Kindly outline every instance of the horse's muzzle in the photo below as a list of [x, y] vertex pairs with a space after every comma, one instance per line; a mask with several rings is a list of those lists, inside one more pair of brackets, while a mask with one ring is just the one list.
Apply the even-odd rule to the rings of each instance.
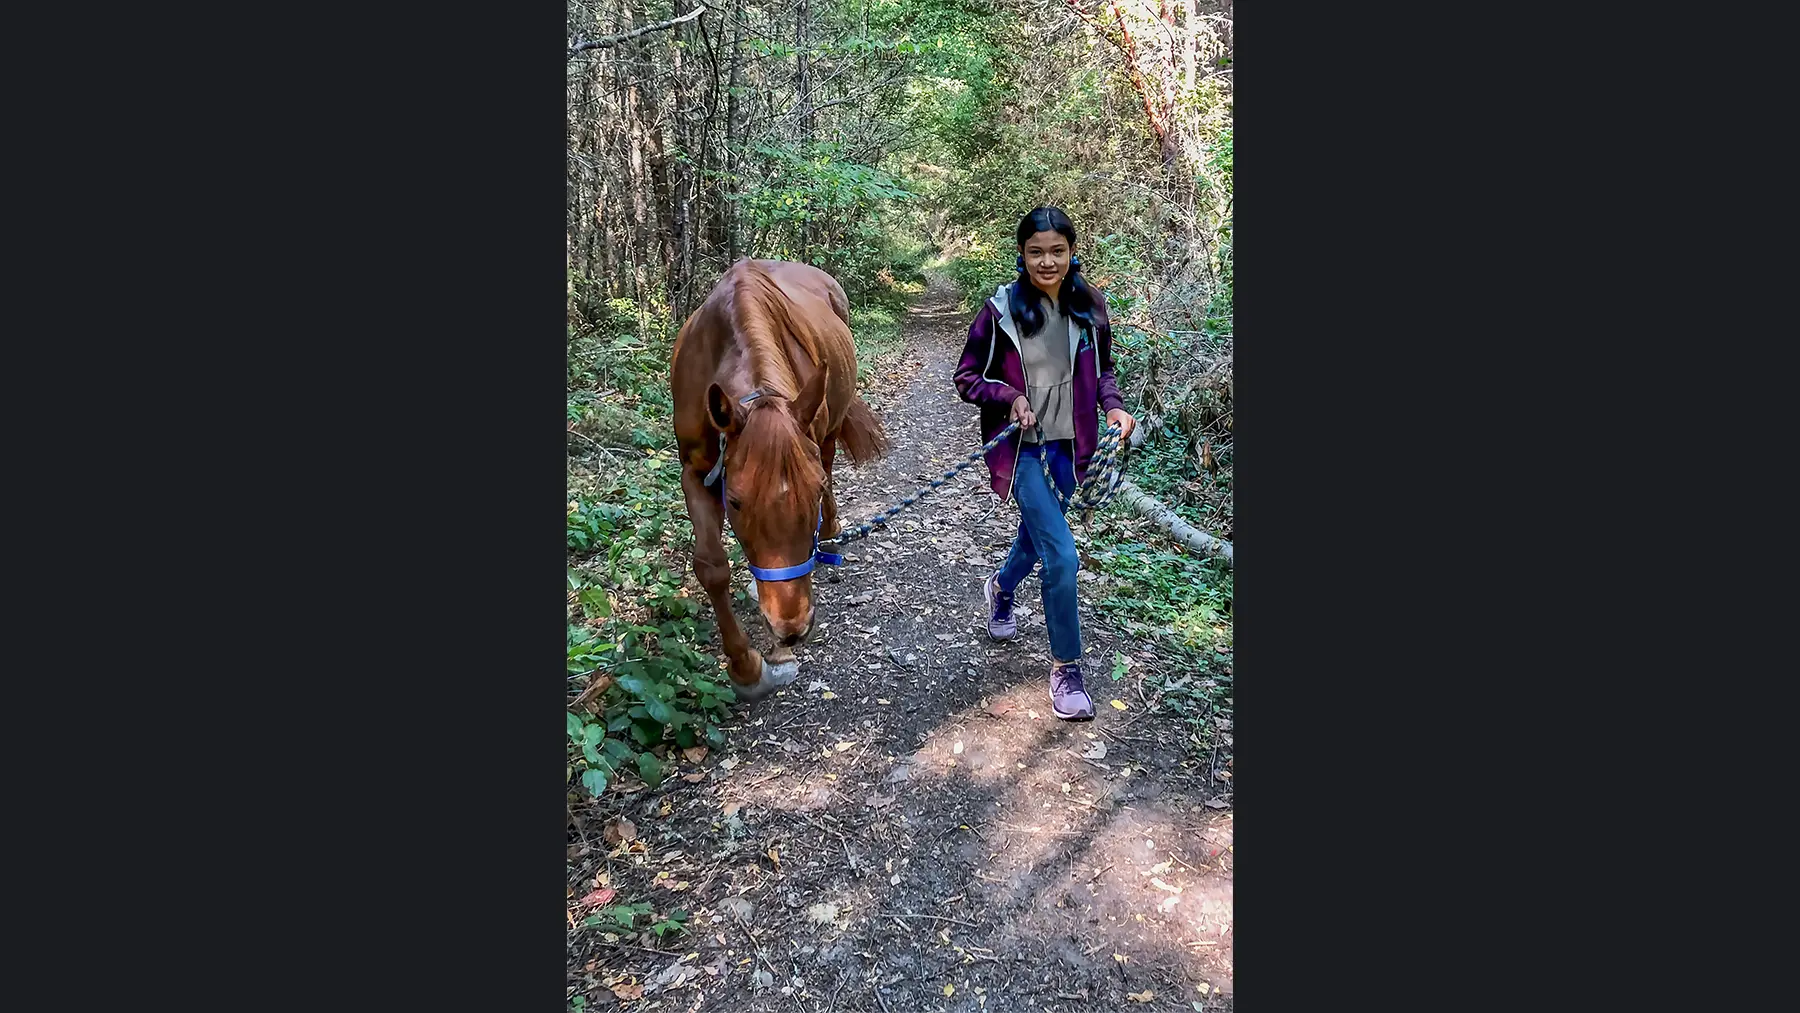
[[793, 647], [803, 642], [811, 630], [814, 614], [814, 610], [809, 608], [803, 619], [799, 622], [787, 621], [778, 621], [765, 615], [765, 619], [769, 622], [771, 629], [782, 646]]

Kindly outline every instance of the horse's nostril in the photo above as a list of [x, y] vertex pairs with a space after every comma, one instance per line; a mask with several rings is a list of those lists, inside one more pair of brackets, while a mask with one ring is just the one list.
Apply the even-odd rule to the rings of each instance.
[[801, 634], [790, 634], [782, 639], [781, 643], [784, 646], [792, 647], [800, 642], [801, 638]]

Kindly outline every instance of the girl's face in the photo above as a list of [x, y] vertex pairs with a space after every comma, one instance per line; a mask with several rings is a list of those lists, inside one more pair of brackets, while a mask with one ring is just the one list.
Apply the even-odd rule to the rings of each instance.
[[1063, 280], [1068, 274], [1073, 251], [1068, 239], [1057, 231], [1044, 231], [1033, 234], [1022, 246], [1021, 251], [1029, 280], [1036, 286], [1052, 297], [1056, 296]]

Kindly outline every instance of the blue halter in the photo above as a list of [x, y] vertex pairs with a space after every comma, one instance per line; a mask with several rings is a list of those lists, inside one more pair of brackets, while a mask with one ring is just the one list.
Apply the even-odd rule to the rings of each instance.
[[[806, 561], [791, 566], [775, 568], [761, 568], [746, 561], [746, 565], [755, 578], [762, 581], [783, 581], [796, 579], [809, 573], [814, 569], [815, 563], [837, 566], [842, 564], [842, 555], [819, 550], [819, 534], [822, 529], [822, 504], [813, 537], [812, 552]], [[726, 434], [721, 433], [719, 439], [719, 456], [716, 464], [704, 480], [704, 485], [711, 487], [716, 481], [720, 489], [722, 509], [728, 521], [729, 511], [726, 507], [726, 488], [723, 480], [727, 445]], [[755, 390], [740, 400], [740, 404], [748, 405], [764, 395], [761, 390]], [[736, 531], [730, 531], [734, 538]]]

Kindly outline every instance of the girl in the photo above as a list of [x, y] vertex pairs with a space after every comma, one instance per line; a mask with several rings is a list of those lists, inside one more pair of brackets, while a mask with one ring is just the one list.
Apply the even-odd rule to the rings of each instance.
[[[978, 405], [984, 444], [1015, 420], [1021, 429], [985, 455], [993, 489], [1005, 501], [1011, 491], [1022, 518], [1007, 561], [983, 585], [990, 637], [1003, 640], [1017, 637], [1017, 623], [1012, 614], [1014, 590], [1042, 559], [1042, 600], [1053, 660], [1049, 683], [1053, 712], [1063, 720], [1091, 720], [1095, 708], [1081, 681], [1082, 642], [1077, 606], [1077, 550], [1061, 504], [1085, 474], [1099, 441], [1098, 410], [1128, 438], [1135, 425], [1117, 390], [1113, 370], [1112, 345], [1104, 294], [1081, 279], [1074, 226], [1062, 209], [1040, 206], [1022, 218], [1016, 231], [1019, 279], [999, 287], [974, 320], [954, 381], [963, 400]], [[1046, 482], [1040, 459], [1047, 461], [1063, 496], [1059, 499]]]

